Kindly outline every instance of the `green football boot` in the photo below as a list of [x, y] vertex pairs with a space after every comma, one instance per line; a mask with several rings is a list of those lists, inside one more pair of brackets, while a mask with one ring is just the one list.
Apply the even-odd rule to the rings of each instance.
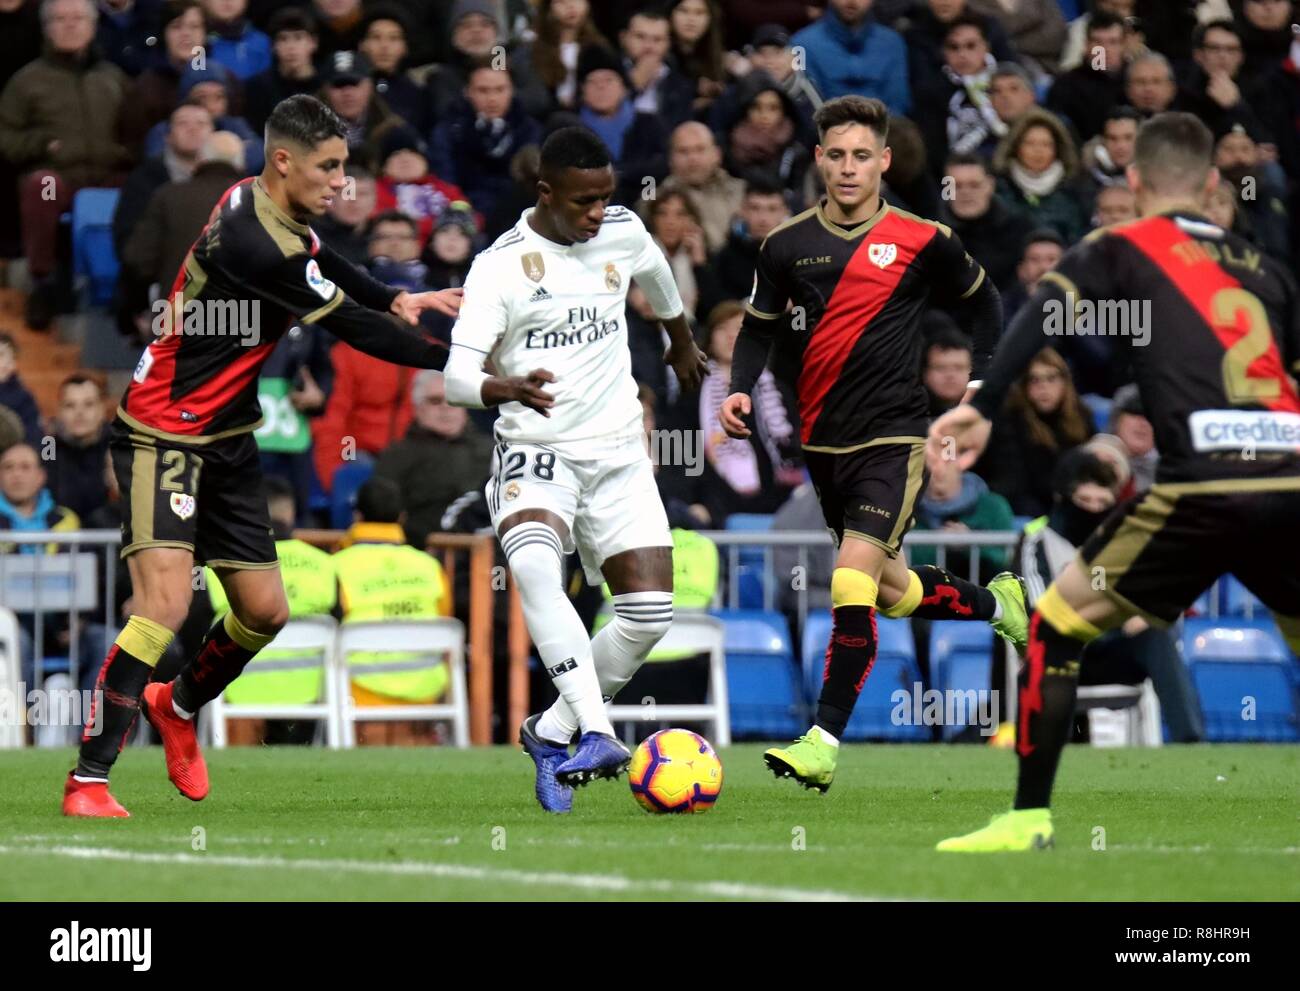
[[1028, 602], [1023, 580], [1011, 571], [1004, 571], [995, 576], [986, 586], [1002, 606], [1001, 618], [990, 622], [995, 632], [1013, 645], [1019, 654], [1023, 655], [1027, 647], [1029, 616]]
[[778, 777], [793, 777], [805, 787], [825, 793], [832, 783], [839, 747], [825, 741], [819, 728], [814, 727], [789, 746], [769, 749], [764, 754], [764, 759], [769, 769]]
[[1011, 811], [993, 817], [988, 826], [968, 834], [946, 839], [937, 844], [936, 851], [972, 853], [1021, 851], [1052, 848], [1054, 844], [1054, 834], [1050, 811], [1047, 807]]

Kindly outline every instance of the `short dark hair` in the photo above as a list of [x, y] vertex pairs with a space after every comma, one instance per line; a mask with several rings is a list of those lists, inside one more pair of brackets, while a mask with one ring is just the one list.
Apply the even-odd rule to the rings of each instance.
[[1144, 119], [1143, 115], [1135, 108], [1129, 105], [1123, 104], [1114, 107], [1106, 113], [1103, 119], [1103, 132], [1106, 124], [1114, 120], [1129, 120], [1140, 126]]
[[573, 168], [582, 170], [601, 169], [612, 165], [612, 158], [606, 145], [594, 132], [585, 127], [574, 125], [560, 128], [550, 134], [543, 143], [540, 154], [540, 173], [542, 177], [553, 176], [564, 169]]
[[347, 133], [346, 127], [336, 113], [327, 105], [315, 97], [307, 94], [298, 94], [287, 98], [276, 105], [266, 123], [265, 139], [268, 155], [274, 144], [292, 143], [308, 149], [313, 149], [326, 140], [336, 137], [346, 139]]
[[1054, 494], [1060, 499], [1070, 499], [1080, 485], [1091, 482], [1113, 490], [1118, 481], [1114, 467], [1092, 451], [1081, 446], [1067, 451], [1061, 456], [1053, 473], [1052, 486]]
[[1164, 112], [1154, 116], [1141, 126], [1137, 134], [1134, 162], [1143, 181], [1154, 189], [1170, 192], [1192, 192], [1203, 183], [1212, 165], [1214, 138], [1208, 127], [1195, 115], [1183, 112]]
[[59, 389], [60, 397], [65, 389], [71, 386], [90, 384], [95, 387], [100, 398], [104, 398], [106, 394], [106, 388], [104, 382], [96, 376], [83, 371], [78, 371], [69, 374], [60, 382]]
[[389, 523], [397, 523], [404, 509], [401, 488], [392, 479], [371, 477], [357, 491], [355, 506], [364, 522]]
[[776, 196], [784, 198], [785, 190], [780, 184], [765, 176], [758, 175], [749, 179], [746, 183], [743, 196]]
[[954, 327], [948, 326], [943, 326], [932, 334], [925, 342], [923, 355], [924, 361], [928, 363], [930, 350], [937, 349], [941, 351], [962, 350], [973, 353], [973, 347], [970, 337]]
[[1197, 49], [1204, 47], [1206, 36], [1210, 30], [1221, 30], [1230, 33], [1240, 41], [1241, 37], [1240, 31], [1232, 20], [1218, 19], [1199, 25], [1196, 29], [1193, 36], [1193, 47]]
[[1104, 11], [1098, 11], [1089, 16], [1086, 33], [1090, 34], [1094, 31], [1107, 29], [1119, 26], [1127, 35], [1129, 28], [1129, 24], [1126, 18]]
[[387, 209], [371, 217], [366, 226], [366, 233], [367, 239], [372, 235], [380, 223], [400, 223], [406, 225], [417, 238], [419, 234], [419, 224], [412, 216], [397, 209]]
[[824, 140], [827, 131], [833, 128], [852, 123], [860, 124], [871, 128], [883, 142], [887, 139], [889, 127], [889, 113], [885, 104], [877, 99], [851, 94], [828, 100], [815, 112], [814, 121], [818, 131], [819, 140]]
[[319, 28], [317, 20], [308, 8], [291, 7], [277, 10], [268, 21], [266, 32], [273, 42], [280, 33], [289, 32], [305, 32], [314, 37], [319, 37]]
[[471, 80], [474, 74], [479, 71], [484, 70], [503, 72], [509, 75], [509, 70], [498, 64], [495, 54], [487, 54], [472, 56], [464, 62], [464, 77], [467, 83]]
[[992, 174], [991, 166], [983, 157], [974, 153], [964, 152], [949, 154], [945, 162], [945, 173], [955, 167], [978, 167], [988, 175]]
[[1023, 239], [1021, 247], [1021, 255], [1022, 259], [1030, 246], [1040, 243], [1053, 243], [1064, 250], [1066, 246], [1065, 239], [1053, 228], [1042, 227], [1031, 230]]
[[944, 26], [943, 37], [945, 41], [955, 31], [960, 28], [967, 27], [977, 30], [986, 43], [988, 42], [988, 32], [987, 27], [983, 19], [971, 11], [967, 10], [955, 17]]
[[372, 7], [368, 5], [359, 26], [361, 39], [367, 34], [370, 28], [376, 21], [387, 20], [396, 23], [402, 30], [404, 38], [409, 41], [412, 31], [409, 17], [401, 8], [392, 3], [379, 3]]

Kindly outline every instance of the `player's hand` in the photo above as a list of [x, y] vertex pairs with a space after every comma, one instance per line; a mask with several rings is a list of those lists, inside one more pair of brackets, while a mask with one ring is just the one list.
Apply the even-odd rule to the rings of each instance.
[[536, 369], [523, 376], [518, 376], [507, 378], [511, 400], [522, 404], [546, 417], [550, 416], [549, 410], [555, 403], [554, 396], [544, 390], [542, 386], [556, 381], [555, 375], [544, 369]]
[[950, 459], [955, 456], [961, 469], [968, 470], [974, 464], [987, 445], [992, 425], [972, 405], [962, 404], [943, 414], [932, 424], [929, 431], [928, 444], [932, 456], [943, 459]]
[[699, 388], [703, 378], [707, 373], [707, 356], [692, 340], [687, 346], [679, 349], [675, 344], [669, 347], [665, 354], [665, 363], [672, 367], [683, 390], [691, 391]]
[[745, 425], [741, 417], [750, 415], [752, 408], [750, 396], [744, 393], [734, 393], [725, 399], [720, 409], [720, 420], [723, 427], [728, 436], [737, 439], [744, 439], [749, 437], [751, 432]]
[[429, 309], [453, 318], [457, 315], [462, 301], [463, 290], [458, 288], [435, 291], [430, 291], [412, 294], [406, 291], [400, 292], [391, 305], [391, 311], [407, 323], [413, 325], [417, 324], [421, 313]]

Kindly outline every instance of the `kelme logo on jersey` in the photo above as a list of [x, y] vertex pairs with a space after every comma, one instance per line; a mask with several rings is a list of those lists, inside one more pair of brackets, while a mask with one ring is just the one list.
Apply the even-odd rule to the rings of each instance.
[[538, 252], [528, 252], [521, 257], [521, 265], [526, 276], [533, 282], [540, 283], [545, 274], [545, 268], [543, 256]]
[[612, 292], [620, 290], [621, 284], [621, 278], [613, 262], [605, 264], [605, 284], [607, 289]]
[[173, 513], [182, 520], [186, 520], [194, 515], [196, 508], [196, 501], [194, 496], [186, 493], [172, 493], [170, 497], [170, 507]]
[[308, 285], [325, 300], [331, 300], [337, 291], [334, 283], [324, 277], [315, 259], [310, 259], [307, 264], [305, 271]]
[[868, 246], [868, 256], [870, 261], [882, 270], [896, 260], [898, 253], [896, 243], [872, 244]]

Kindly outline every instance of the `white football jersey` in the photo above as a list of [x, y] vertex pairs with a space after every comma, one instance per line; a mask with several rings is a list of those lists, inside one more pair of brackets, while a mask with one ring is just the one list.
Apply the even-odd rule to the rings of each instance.
[[636, 214], [624, 207], [610, 206], [598, 234], [588, 241], [565, 246], [542, 237], [527, 222], [533, 209], [525, 210], [518, 223], [475, 258], [465, 282], [463, 303], [452, 336], [452, 346], [475, 350], [481, 363], [490, 356], [498, 375], [511, 378], [544, 368], [557, 378], [544, 388], [556, 398], [548, 418], [517, 402], [502, 404], [495, 431], [500, 440], [546, 444], [640, 433], [642, 412], [631, 370], [626, 314], [626, 295], [634, 277], [661, 320], [681, 314], [683, 307], [666, 258]]

